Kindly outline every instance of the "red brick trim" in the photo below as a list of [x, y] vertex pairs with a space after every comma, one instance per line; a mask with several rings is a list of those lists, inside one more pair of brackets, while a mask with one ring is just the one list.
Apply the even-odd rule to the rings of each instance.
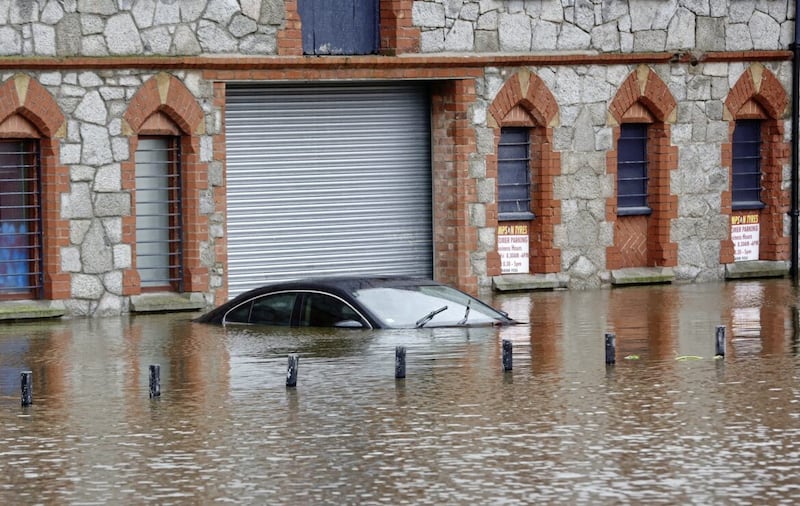
[[[561, 172], [560, 153], [553, 151], [553, 128], [559, 121], [557, 101], [541, 78], [525, 69], [513, 75], [502, 87], [488, 109], [490, 117], [488, 124], [495, 130], [495, 147], [499, 143], [502, 126], [531, 126], [531, 201], [536, 218], [529, 222], [530, 252], [530, 273], [550, 273], [559, 272], [561, 268], [561, 252], [554, 244], [555, 226], [561, 222], [561, 202], [554, 197], [554, 180]], [[501, 275], [501, 263], [497, 250], [487, 253], [487, 275], [492, 276]], [[498, 228], [498, 213], [496, 201], [487, 205], [486, 227]], [[486, 178], [497, 180], [497, 155], [493, 154], [486, 157]], [[523, 111], [531, 117], [529, 122], [522, 121]]]
[[[762, 190], [761, 197], [766, 207], [759, 210], [760, 232], [759, 259], [764, 260], [788, 260], [790, 252], [790, 241], [783, 231], [783, 219], [789, 209], [790, 199], [789, 189], [784, 190], [782, 181], [783, 167], [787, 164], [791, 151], [791, 145], [784, 140], [784, 124], [783, 117], [788, 105], [787, 93], [774, 74], [760, 64], [753, 64], [745, 71], [729, 93], [725, 101], [725, 119], [729, 119], [729, 141], [721, 146], [722, 167], [727, 167], [730, 175], [728, 189], [721, 195], [721, 213], [728, 218], [737, 213], [732, 211], [732, 139], [736, 120], [753, 117], [750, 100], [754, 100], [768, 117], [762, 120]], [[730, 238], [721, 241], [720, 262], [725, 264], [734, 262], [734, 245]]]
[[[632, 108], [644, 107], [656, 120], [648, 126], [648, 203], [652, 211], [647, 219], [646, 234], [646, 266], [671, 267], [677, 265], [677, 243], [670, 241], [671, 221], [677, 217], [677, 196], [670, 192], [670, 173], [677, 169], [678, 156], [677, 147], [671, 145], [670, 123], [674, 122], [677, 103], [660, 77], [647, 66], [639, 66], [623, 83], [611, 103], [609, 110], [613, 123], [613, 149], [607, 153], [607, 172], [616, 179], [618, 156], [617, 146], [620, 133], [619, 124], [625, 120], [626, 114]], [[622, 242], [623, 238], [615, 237], [614, 244], [606, 249], [606, 268], [610, 270], [633, 266], [631, 258], [627, 258]], [[606, 217], [617, 232], [617, 192], [606, 201]], [[642, 113], [636, 113], [637, 119]]]
[[434, 265], [434, 278], [453, 284], [466, 291], [477, 293], [478, 282], [471, 260], [471, 255], [478, 250], [477, 228], [470, 223], [470, 206], [477, 202], [477, 181], [469, 175], [469, 161], [476, 151], [477, 140], [474, 127], [470, 124], [468, 110], [476, 99], [474, 80], [458, 80], [435, 83], [432, 87], [432, 137], [435, 141], [432, 146], [433, 171]]
[[61, 270], [61, 249], [69, 246], [69, 221], [61, 218], [60, 202], [62, 194], [70, 192], [68, 168], [60, 164], [59, 155], [60, 142], [58, 138], [63, 136], [65, 126], [65, 118], [55, 100], [39, 82], [23, 74], [18, 74], [0, 85], [0, 124], [10, 120], [16, 116], [20, 116], [40, 133], [41, 169], [41, 183], [42, 197], [41, 208], [43, 227], [43, 299], [66, 299], [71, 296], [70, 275]]
[[277, 32], [277, 51], [280, 56], [303, 56], [302, 37], [302, 22], [298, 11], [297, 0], [284, 0], [285, 16], [285, 21], [283, 29]]
[[[189, 292], [203, 292], [208, 290], [208, 268], [202, 265], [200, 258], [201, 243], [208, 240], [208, 217], [200, 213], [200, 193], [208, 188], [208, 163], [199, 161], [200, 137], [204, 132], [203, 112], [196, 100], [182, 82], [173, 76], [161, 73], [145, 82], [131, 100], [123, 117], [129, 128], [130, 153], [135, 153], [138, 145], [138, 135], [148, 132], [141, 130], [151, 116], [166, 116], [179, 128], [182, 158], [181, 164], [183, 187], [182, 211], [183, 217], [183, 233], [184, 291]], [[126, 296], [140, 293], [139, 278], [136, 268], [135, 209], [135, 160], [133, 156], [121, 164], [123, 188], [131, 193], [131, 215], [123, 217], [123, 242], [131, 245], [133, 266], [123, 273], [123, 289]]]
[[381, 0], [380, 5], [380, 51], [388, 55], [419, 52], [420, 30], [412, 25], [412, 0]]

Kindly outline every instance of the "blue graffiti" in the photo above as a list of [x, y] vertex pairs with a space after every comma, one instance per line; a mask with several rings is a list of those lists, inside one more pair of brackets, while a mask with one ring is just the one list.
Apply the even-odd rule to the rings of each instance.
[[30, 271], [28, 252], [28, 231], [25, 223], [16, 225], [12, 222], [5, 222], [0, 225], [0, 291], [9, 291], [23, 289], [30, 287], [29, 279]]

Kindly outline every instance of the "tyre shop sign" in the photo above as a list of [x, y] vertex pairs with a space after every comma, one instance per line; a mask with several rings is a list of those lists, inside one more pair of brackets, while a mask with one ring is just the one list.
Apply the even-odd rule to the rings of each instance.
[[731, 238], [734, 244], [734, 261], [759, 260], [759, 239], [760, 235], [759, 214], [745, 214], [747, 215], [731, 216]]
[[504, 274], [517, 273], [529, 273], [529, 245], [528, 224], [518, 224], [516, 225], [500, 225], [498, 228], [498, 251], [501, 261], [501, 272]]

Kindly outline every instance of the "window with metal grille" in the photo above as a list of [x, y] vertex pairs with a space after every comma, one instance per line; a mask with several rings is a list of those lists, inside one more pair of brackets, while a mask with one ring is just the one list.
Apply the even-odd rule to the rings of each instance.
[[732, 147], [732, 209], [756, 209], [765, 207], [761, 200], [761, 181], [762, 177], [761, 164], [761, 120], [738, 120], [735, 125]]
[[648, 174], [647, 145], [648, 125], [643, 123], [625, 123], [620, 126], [620, 134], [618, 142], [617, 183], [617, 193], [618, 215], [632, 215], [649, 214], [651, 210], [647, 202]]
[[40, 169], [39, 165], [38, 142], [31, 140], [0, 140], [0, 298], [8, 299], [21, 298], [37, 298], [41, 296], [43, 264], [41, 243], [41, 218]]
[[143, 290], [164, 290], [183, 291], [182, 240], [180, 156], [178, 139], [173, 137], [142, 137], [139, 141], [136, 157], [135, 182], [136, 186], [136, 263]]
[[531, 204], [530, 147], [530, 129], [513, 127], [502, 128], [498, 148], [498, 219], [503, 220], [530, 220], [535, 218]]

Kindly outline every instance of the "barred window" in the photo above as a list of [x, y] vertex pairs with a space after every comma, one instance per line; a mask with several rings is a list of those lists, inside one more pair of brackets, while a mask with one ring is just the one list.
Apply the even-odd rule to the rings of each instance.
[[181, 191], [180, 156], [178, 137], [142, 137], [139, 141], [136, 158], [136, 263], [141, 282], [141, 287], [145, 290], [167, 290], [183, 292]]
[[732, 147], [733, 154], [732, 159], [732, 209], [756, 209], [765, 207], [761, 200], [761, 181], [762, 177], [761, 164], [761, 120], [738, 120], [735, 125]]
[[535, 217], [532, 211], [530, 164], [531, 159], [530, 132], [528, 128], [509, 127], [502, 128], [498, 149], [498, 219], [503, 220], [530, 220]]
[[651, 210], [648, 205], [647, 195], [648, 181], [648, 168], [647, 149], [648, 125], [641, 123], [625, 123], [620, 126], [620, 134], [618, 142], [617, 181], [617, 193], [618, 215], [650, 214]]

